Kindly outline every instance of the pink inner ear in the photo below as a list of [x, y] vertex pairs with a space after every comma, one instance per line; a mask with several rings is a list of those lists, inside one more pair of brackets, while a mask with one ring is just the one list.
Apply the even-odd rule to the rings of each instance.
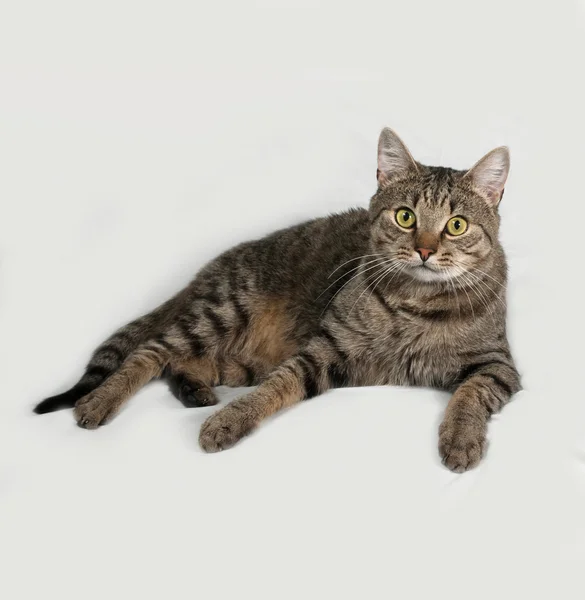
[[376, 177], [378, 185], [380, 188], [384, 187], [388, 184], [388, 180], [384, 173], [379, 169], [377, 169], [376, 173]]
[[501, 193], [498, 188], [490, 187], [485, 187], [483, 189], [491, 203], [496, 207], [502, 199], [504, 190], [502, 188]]
[[507, 148], [503, 147], [491, 151], [470, 169], [466, 175], [470, 175], [473, 181], [473, 185], [479, 193], [483, 195], [493, 206], [497, 206], [502, 199], [504, 187], [508, 175], [509, 165], [509, 154]]

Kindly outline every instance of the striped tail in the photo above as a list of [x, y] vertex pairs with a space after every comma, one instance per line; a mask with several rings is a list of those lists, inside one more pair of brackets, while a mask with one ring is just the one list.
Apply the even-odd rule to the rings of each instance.
[[128, 324], [117, 331], [98, 347], [92, 356], [81, 379], [69, 390], [61, 394], [50, 397], [39, 403], [34, 409], [34, 413], [41, 414], [74, 407], [78, 400], [101, 385], [104, 381], [118, 369], [129, 355], [141, 344], [153, 336], [162, 329], [172, 315], [177, 302], [177, 296], [162, 305], [154, 311]]

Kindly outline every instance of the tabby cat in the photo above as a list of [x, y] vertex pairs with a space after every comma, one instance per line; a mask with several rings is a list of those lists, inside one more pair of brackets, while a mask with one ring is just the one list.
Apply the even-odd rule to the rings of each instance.
[[477, 465], [485, 450], [487, 422], [521, 387], [506, 336], [506, 260], [498, 239], [499, 221], [498, 209], [509, 169], [509, 151], [504, 147], [494, 149], [467, 171], [425, 166], [415, 161], [397, 134], [384, 128], [378, 141], [377, 190], [367, 209], [356, 209], [303, 223], [231, 249], [205, 266], [187, 287], [157, 309], [119, 329], [95, 351], [82, 378], [71, 390], [43, 401], [34, 409], [38, 414], [72, 406], [79, 426], [92, 430], [110, 421], [127, 400], [152, 378], [166, 378], [174, 394], [186, 406], [210, 406], [219, 402], [212, 388], [218, 385], [259, 387], [211, 415], [200, 428], [199, 443], [206, 453], [230, 448], [272, 414], [333, 388], [345, 386], [399, 385], [429, 386], [453, 392], [439, 431], [439, 452], [445, 466], [458, 473]]

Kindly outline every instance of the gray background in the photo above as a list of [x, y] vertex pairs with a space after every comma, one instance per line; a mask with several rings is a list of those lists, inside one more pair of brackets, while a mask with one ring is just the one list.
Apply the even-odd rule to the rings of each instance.
[[[1, 595], [7, 598], [199, 597], [316, 598], [582, 598], [585, 549], [585, 403], [581, 384], [583, 365], [583, 74], [585, 10], [574, 2], [298, 2], [130, 2], [30, 2], [23, 0], [0, 7], [0, 511]], [[93, 348], [114, 328], [154, 306], [184, 285], [204, 262], [235, 243], [298, 221], [367, 202], [375, 190], [376, 142], [382, 126], [394, 127], [419, 161], [465, 169], [496, 145], [510, 145], [513, 166], [502, 207], [502, 238], [510, 258], [509, 333], [526, 389], [491, 423], [489, 453], [480, 468], [459, 477], [441, 466], [436, 452], [437, 428], [448, 397], [433, 390], [377, 388], [334, 391], [279, 416], [239, 446], [221, 455], [205, 456], [197, 446], [198, 427], [213, 409], [184, 409], [160, 383], [143, 390], [111, 425], [93, 433], [76, 428], [69, 410], [37, 418], [30, 411], [35, 401], [72, 385]], [[224, 403], [243, 391], [221, 391]]]

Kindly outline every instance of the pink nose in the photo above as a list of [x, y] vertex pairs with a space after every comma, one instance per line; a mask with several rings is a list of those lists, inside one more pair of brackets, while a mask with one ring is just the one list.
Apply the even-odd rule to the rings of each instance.
[[435, 253], [435, 250], [427, 248], [416, 248], [416, 252], [418, 252], [421, 257], [422, 260], [425, 261], [429, 258], [429, 256]]

